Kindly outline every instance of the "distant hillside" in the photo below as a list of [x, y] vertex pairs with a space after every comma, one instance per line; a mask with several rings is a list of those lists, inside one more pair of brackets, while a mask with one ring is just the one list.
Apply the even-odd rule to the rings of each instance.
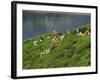
[[[53, 33], [47, 33], [30, 39], [23, 42], [23, 69], [27, 69], [42, 68], [49, 68], [66, 67], [72, 67], [89, 66], [91, 64], [90, 59], [90, 54], [91, 56], [90, 51], [91, 53], [90, 49], [91, 41], [90, 43], [90, 38], [89, 34], [87, 37], [87, 35], [83, 36], [78, 36], [76, 33], [75, 29], [73, 29], [69, 34], [68, 32], [64, 33], [65, 37], [61, 40], [60, 38], [62, 34], [63, 33], [58, 33], [55, 35], [58, 42], [56, 46], [57, 47], [55, 47], [46, 54], [42, 56], [41, 57], [41, 53], [42, 53], [49, 49], [52, 45], [52, 38], [54, 37]], [[82, 31], [85, 32], [86, 30], [90, 30], [90, 25], [88, 24], [86, 25], [85, 25], [79, 28], [81, 32]]]

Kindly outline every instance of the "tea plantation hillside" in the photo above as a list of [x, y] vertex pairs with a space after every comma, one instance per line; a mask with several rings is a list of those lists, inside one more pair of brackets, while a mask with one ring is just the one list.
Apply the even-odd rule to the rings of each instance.
[[[72, 32], [68, 33], [64, 33], [65, 35], [65, 37], [61, 40], [60, 38], [62, 34], [63, 33], [57, 33], [55, 36], [55, 37], [58, 42], [56, 46], [57, 47], [52, 48], [48, 53], [49, 54], [45, 54], [41, 56], [41, 52], [42, 53], [49, 49], [52, 45], [52, 37], [53, 39], [54, 35], [51, 34], [53, 33], [49, 33], [43, 34], [41, 35], [27, 40], [23, 42], [23, 69], [28, 69], [45, 68], [50, 68], [67, 67], [77, 67], [86, 66], [90, 66], [91, 63], [90, 58], [90, 54], [91, 56], [90, 51], [91, 53], [90, 49], [91, 41], [90, 43], [90, 38], [89, 34], [88, 36], [84, 35], [86, 36], [80, 36], [76, 34]], [[84, 29], [85, 31], [89, 29], [90, 27], [90, 25], [86, 25], [79, 29]], [[76, 30], [74, 29], [73, 29], [74, 31]]]

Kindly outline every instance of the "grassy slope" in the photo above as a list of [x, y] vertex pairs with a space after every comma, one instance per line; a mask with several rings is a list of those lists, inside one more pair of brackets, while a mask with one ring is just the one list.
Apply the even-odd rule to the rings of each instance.
[[[49, 33], [45, 34], [44, 34], [38, 37], [34, 38], [28, 40], [23, 43], [23, 68], [26, 69], [42, 68], [46, 68], [67, 67], [83, 66], [89, 66], [90, 64], [90, 38], [89, 36], [85, 36], [81, 37], [74, 34], [71, 34], [67, 35], [66, 33], [66, 36], [63, 41], [60, 41], [57, 47], [52, 50], [49, 54], [42, 57], [40, 57], [40, 53], [47, 49], [51, 46], [51, 40], [46, 37], [51, 34]], [[43, 40], [42, 42], [41, 42], [36, 46], [33, 45], [33, 41], [39, 40], [42, 36]], [[59, 41], [59, 39], [60, 35], [57, 35]]]

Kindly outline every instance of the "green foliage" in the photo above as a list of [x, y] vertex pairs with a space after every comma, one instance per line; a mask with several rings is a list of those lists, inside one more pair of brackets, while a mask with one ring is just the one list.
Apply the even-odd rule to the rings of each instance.
[[77, 33], [76, 30], [72, 29], [71, 32], [72, 34], [76, 34]]
[[[52, 33], [46, 33], [48, 34], [44, 34], [34, 38], [32, 38], [23, 42], [23, 69], [28, 69], [45, 68], [49, 68], [66, 67], [74, 67], [85, 66], [89, 66], [91, 64], [90, 57], [90, 51], [91, 53], [90, 47], [91, 43], [90, 45], [90, 36], [84, 36], [82, 37], [75, 34], [69, 33], [71, 34], [66, 34], [64, 39], [62, 40], [60, 40], [61, 33], [57, 34], [56, 37], [59, 42], [57, 46], [56, 48], [55, 46], [55, 48], [51, 50], [49, 54], [45, 55], [42, 57], [41, 58], [40, 53], [49, 48], [50, 48], [51, 44], [51, 39], [47, 38], [48, 36], [52, 36]], [[84, 29], [90, 29], [90, 28], [89, 24], [82, 27]], [[38, 45], [33, 45], [34, 40], [35, 41], [38, 41]], [[40, 43], [39, 40], [42, 39], [42, 40]]]
[[83, 26], [78, 29], [82, 32], [85, 32], [87, 30], [91, 32], [90, 28], [90, 24], [87, 24]]

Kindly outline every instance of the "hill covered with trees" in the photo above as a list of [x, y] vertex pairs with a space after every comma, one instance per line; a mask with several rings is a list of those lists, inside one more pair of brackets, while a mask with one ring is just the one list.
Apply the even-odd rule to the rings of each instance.
[[65, 33], [55, 32], [48, 33], [40, 35], [36, 37], [34, 37], [23, 42], [23, 69], [28, 69], [45, 68], [50, 68], [67, 67], [77, 67], [90, 66], [91, 62], [90, 59], [91, 53], [90, 55], [91, 49], [91, 44], [90, 31], [91, 33], [90, 29], [90, 25], [89, 24], [85, 24], [87, 25], [84, 25], [76, 29], [72, 29], [71, 31]]

